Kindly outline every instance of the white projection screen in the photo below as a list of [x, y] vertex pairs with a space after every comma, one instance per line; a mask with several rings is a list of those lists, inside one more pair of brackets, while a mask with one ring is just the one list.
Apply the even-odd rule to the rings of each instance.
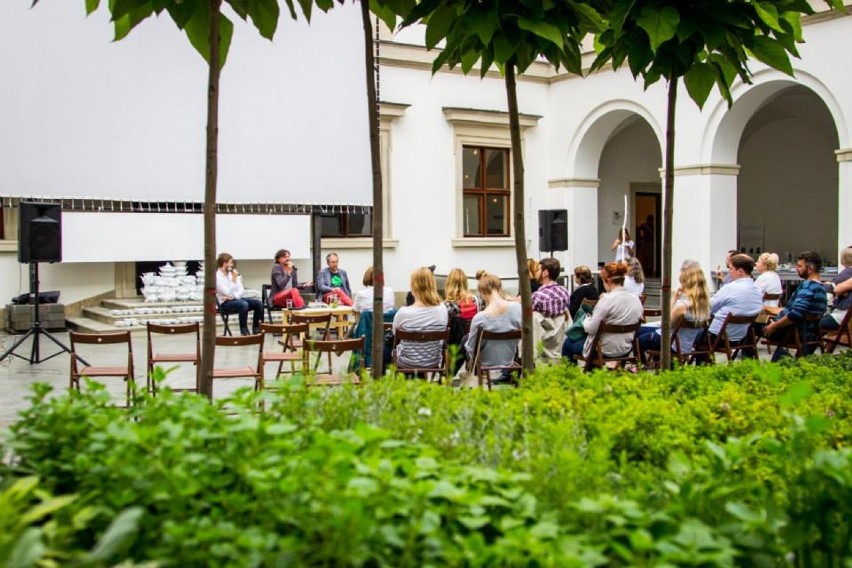
[[[0, 164], [0, 196], [92, 198], [141, 201], [202, 202], [204, 198], [207, 86], [207, 65], [166, 14], [143, 22], [123, 40], [115, 42], [105, 3], [87, 19], [82, 0], [43, 1], [31, 9], [32, 0], [3, 0], [0, 4]], [[220, 77], [219, 178], [217, 201], [232, 203], [332, 204], [371, 205], [368, 122], [364, 76], [362, 25], [357, 4], [346, 4], [324, 14], [315, 9], [311, 22], [291, 20], [284, 6], [274, 42], [262, 39], [251, 24], [222, 8], [236, 26], [230, 53]]]
[[[62, 251], [64, 263], [87, 262], [126, 262], [172, 260], [199, 260], [203, 258], [203, 216], [199, 214], [107, 213], [64, 212], [62, 216]], [[230, 214], [217, 216], [217, 250], [229, 252], [239, 259], [270, 259], [278, 248], [286, 246], [294, 258], [310, 258], [310, 215], [250, 215]], [[133, 235], [133, 238], [122, 238], [122, 235]]]

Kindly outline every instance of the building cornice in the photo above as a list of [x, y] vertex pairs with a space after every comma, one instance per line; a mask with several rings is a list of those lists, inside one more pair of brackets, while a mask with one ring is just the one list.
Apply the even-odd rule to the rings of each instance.
[[[448, 107], [443, 107], [443, 112], [446, 120], [455, 126], [475, 126], [480, 127], [485, 126], [505, 128], [509, 128], [509, 112], [501, 111]], [[519, 116], [520, 127], [524, 129], [536, 126], [542, 116], [521, 113]]]
[[843, 148], [835, 151], [836, 158], [838, 162], [852, 162], [852, 148]]
[[597, 189], [600, 185], [600, 180], [591, 178], [565, 178], [561, 179], [548, 180], [548, 188], [590, 188]]
[[397, 103], [382, 101], [379, 104], [379, 110], [380, 118], [391, 121], [404, 115], [405, 111], [412, 105], [409, 104]]
[[[740, 165], [722, 164], [698, 164], [696, 165], [680, 166], [675, 168], [675, 176], [682, 176], [715, 175], [721, 175], [738, 176], [740, 169]], [[661, 167], [660, 172], [662, 178], [665, 174], [665, 169]]]

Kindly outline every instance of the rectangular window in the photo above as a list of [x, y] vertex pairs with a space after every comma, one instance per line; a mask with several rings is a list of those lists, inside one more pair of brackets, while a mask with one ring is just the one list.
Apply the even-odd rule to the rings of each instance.
[[463, 146], [463, 228], [465, 237], [488, 236], [509, 236], [510, 199], [509, 176], [509, 150], [504, 148], [492, 148], [480, 146]]
[[372, 222], [370, 213], [356, 213], [350, 212], [346, 213], [325, 214], [321, 215], [322, 224], [321, 237], [363, 237], [372, 235]]

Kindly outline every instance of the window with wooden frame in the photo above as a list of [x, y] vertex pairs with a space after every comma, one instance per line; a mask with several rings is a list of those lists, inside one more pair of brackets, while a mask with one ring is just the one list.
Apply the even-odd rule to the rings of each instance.
[[509, 227], [511, 194], [509, 170], [510, 164], [510, 151], [506, 148], [464, 145], [463, 150], [463, 172], [462, 176], [463, 204], [463, 233], [465, 237], [507, 237], [510, 233]]
[[358, 237], [363, 237], [372, 235], [372, 215], [366, 210], [363, 212], [346, 212], [321, 215], [322, 222], [321, 237], [341, 237], [345, 238]]

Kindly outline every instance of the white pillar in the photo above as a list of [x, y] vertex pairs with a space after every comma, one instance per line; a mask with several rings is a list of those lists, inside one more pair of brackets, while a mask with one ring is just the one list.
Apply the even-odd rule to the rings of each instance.
[[839, 252], [844, 248], [852, 245], [852, 148], [846, 148], [836, 151], [838, 164], [838, 258], [834, 260], [839, 261]]
[[575, 266], [582, 264], [588, 265], [594, 272], [597, 268], [598, 201], [599, 179], [559, 179], [548, 181], [548, 207], [555, 209], [566, 209], [568, 213], [568, 251], [561, 256], [556, 254], [565, 269], [565, 274], [571, 274]]
[[672, 253], [673, 281], [677, 278], [681, 264], [685, 259], [698, 260], [709, 276], [709, 272], [724, 262], [727, 251], [737, 247], [737, 177], [740, 166], [708, 164], [676, 168], [673, 207], [673, 249]]

